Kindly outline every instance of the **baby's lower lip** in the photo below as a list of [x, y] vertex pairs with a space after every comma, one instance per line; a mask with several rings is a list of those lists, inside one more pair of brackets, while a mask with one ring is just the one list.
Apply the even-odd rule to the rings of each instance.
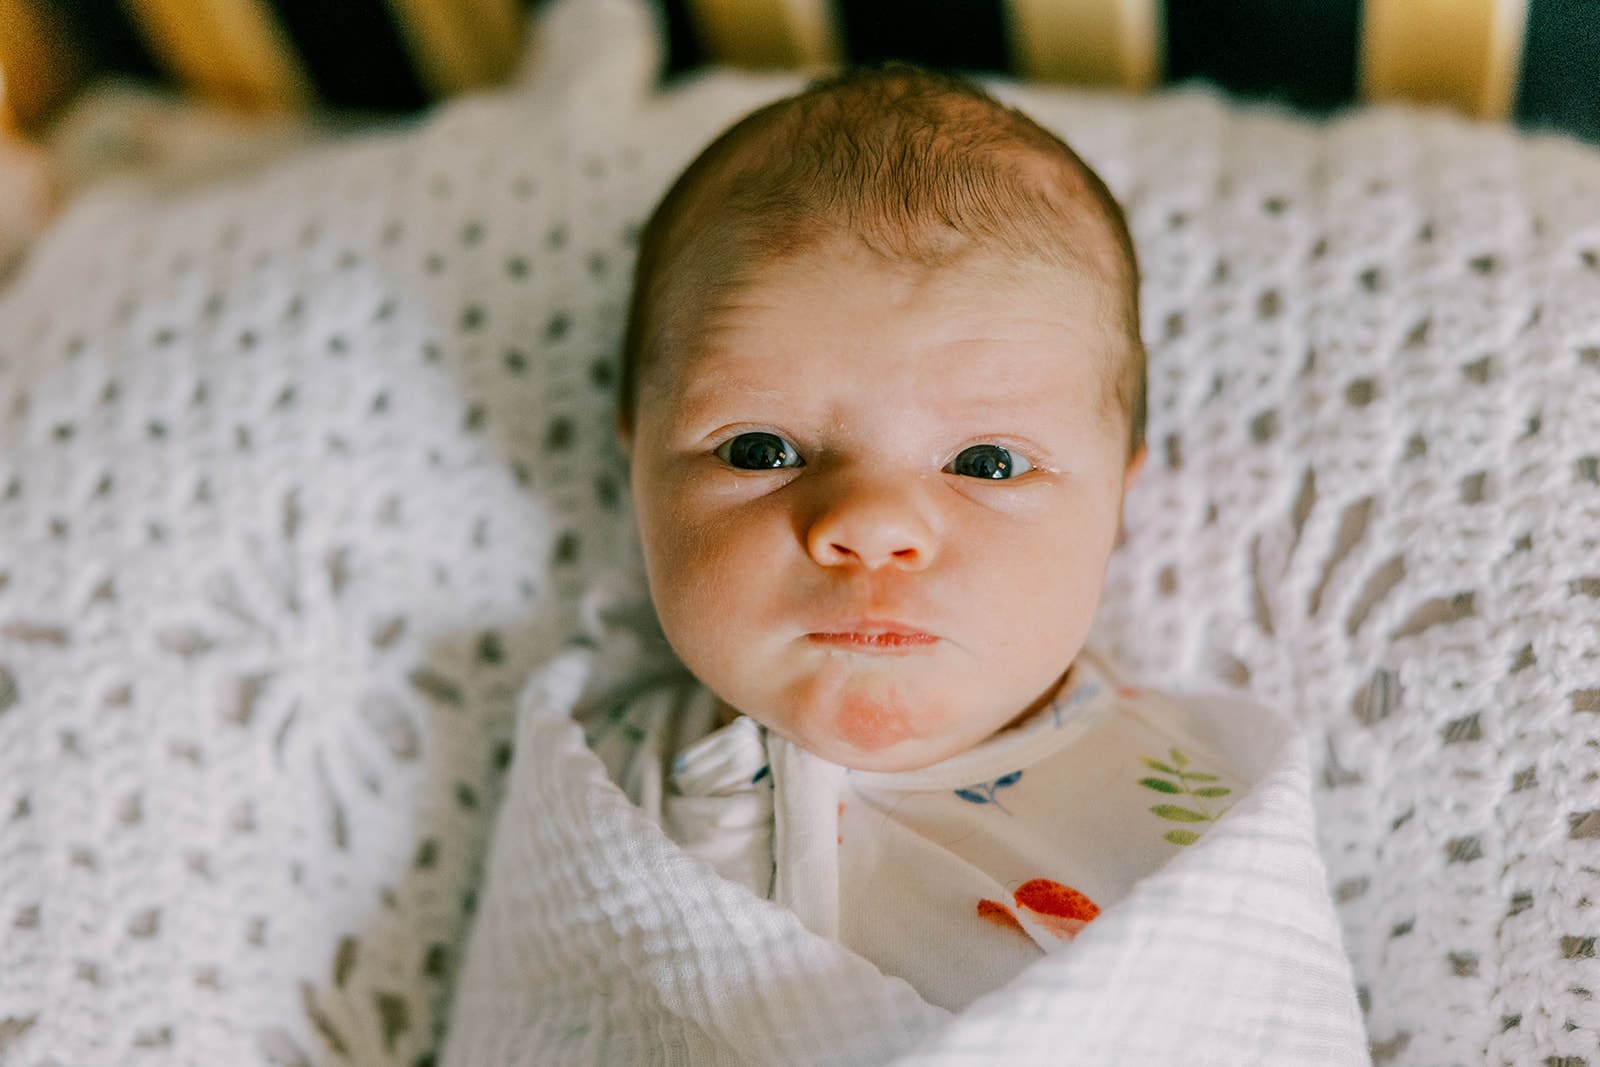
[[809, 641], [822, 645], [865, 652], [894, 653], [908, 653], [930, 647], [940, 639], [933, 634], [922, 633], [852, 632], [815, 632], [807, 635]]

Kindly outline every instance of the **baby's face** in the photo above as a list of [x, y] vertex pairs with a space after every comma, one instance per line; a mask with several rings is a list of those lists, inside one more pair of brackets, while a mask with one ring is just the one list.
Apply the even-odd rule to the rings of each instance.
[[1139, 463], [1127, 463], [1125, 416], [1109, 409], [1107, 379], [1119, 351], [1103, 281], [1035, 268], [1002, 286], [968, 266], [934, 271], [885, 266], [839, 248], [760, 270], [720, 311], [701, 343], [648, 372], [630, 447], [632, 489], [654, 603], [666, 635], [685, 665], [726, 703], [823, 758], [862, 770], [902, 770], [924, 766], [970, 747], [1048, 697], [1085, 642], [1119, 524], [1122, 497]]

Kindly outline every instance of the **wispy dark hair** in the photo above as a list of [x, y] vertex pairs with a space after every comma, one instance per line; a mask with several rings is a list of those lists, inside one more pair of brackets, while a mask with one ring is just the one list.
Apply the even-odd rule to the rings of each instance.
[[1122, 302], [1114, 311], [1126, 346], [1110, 376], [1113, 400], [1128, 416], [1130, 456], [1143, 442], [1145, 417], [1145, 356], [1139, 333], [1137, 258], [1123, 212], [1101, 180], [1065, 142], [962, 76], [896, 63], [847, 69], [747, 115], [706, 147], [668, 190], [642, 231], [623, 353], [619, 419], [631, 428], [641, 375], [662, 350], [691, 340], [705, 310], [760, 266], [800, 255], [832, 237], [847, 233], [887, 261], [939, 267], [976, 252], [995, 252], [1057, 264], [1089, 265], [1104, 272], [1107, 255]]

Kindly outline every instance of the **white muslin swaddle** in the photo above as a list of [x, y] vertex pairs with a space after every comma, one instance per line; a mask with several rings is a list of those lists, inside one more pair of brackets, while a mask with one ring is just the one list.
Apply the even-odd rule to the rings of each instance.
[[[633, 1063], [1198, 1064], [1346, 1065], [1370, 1062], [1354, 989], [1313, 836], [1307, 753], [1297, 733], [1277, 716], [1220, 696], [1177, 700], [1123, 688], [1105, 663], [1083, 656], [1047, 708], [971, 750], [919, 772], [852, 773], [783, 742], [744, 717], [716, 730], [714, 696], [668, 669], [621, 695], [588, 692], [599, 652], [575, 648], [531, 680], [522, 698], [516, 761], [493, 847], [485, 895], [455, 999], [446, 1066]], [[592, 749], [573, 713], [590, 725]], [[1051, 819], [1054, 805], [1079, 805]]]

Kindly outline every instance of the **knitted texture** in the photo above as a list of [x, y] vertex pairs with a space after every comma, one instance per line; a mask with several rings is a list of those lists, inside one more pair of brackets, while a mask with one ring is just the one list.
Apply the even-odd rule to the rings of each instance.
[[[84, 199], [42, 240], [0, 298], [0, 1064], [421, 1064], [435, 1053], [511, 744], [513, 701], [527, 674], [581, 627], [585, 592], [602, 579], [641, 583], [610, 411], [636, 228], [673, 175], [726, 123], [802, 82], [717, 73], [653, 98], [654, 28], [638, 8], [614, 1], [551, 4], [538, 40], [550, 60], [529, 87], [456, 103], [417, 127], [331, 146], [256, 175], [166, 198], [130, 186]], [[1096, 641], [1153, 685], [1220, 678], [1292, 713], [1310, 733], [1321, 841], [1379, 1064], [1600, 1064], [1600, 908], [1600, 438], [1600, 156], [1578, 145], [1409, 111], [1362, 112], [1323, 127], [1194, 92], [1137, 100], [1037, 89], [1001, 91], [1075, 144], [1126, 204], [1144, 268], [1153, 458], [1127, 506], [1128, 540], [1114, 559]]]

